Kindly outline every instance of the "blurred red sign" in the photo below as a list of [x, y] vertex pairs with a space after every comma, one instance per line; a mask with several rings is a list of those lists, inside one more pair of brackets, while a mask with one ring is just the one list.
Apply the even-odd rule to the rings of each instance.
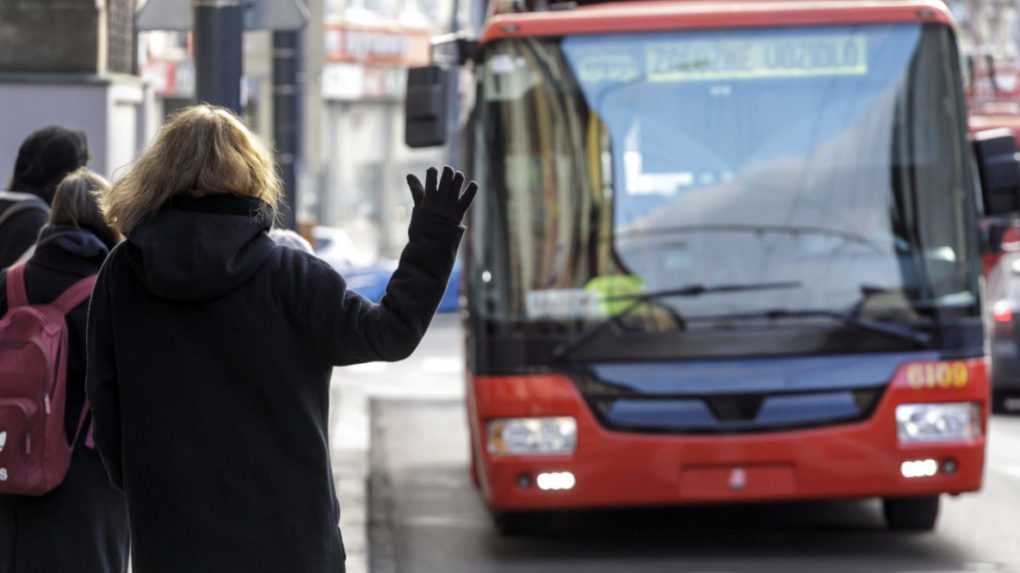
[[425, 65], [429, 62], [429, 57], [431, 34], [429, 30], [394, 27], [375, 27], [359, 25], [336, 24], [327, 26], [326, 35], [326, 56], [329, 61], [400, 67], [409, 67]]
[[968, 73], [970, 81], [966, 87], [966, 94], [972, 105], [1011, 101], [1020, 101], [1020, 62], [1007, 59], [977, 58], [968, 58]]

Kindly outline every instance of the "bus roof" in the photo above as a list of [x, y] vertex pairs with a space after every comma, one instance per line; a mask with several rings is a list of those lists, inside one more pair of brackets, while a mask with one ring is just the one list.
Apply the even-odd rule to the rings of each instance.
[[514, 37], [559, 36], [568, 35], [688, 29], [709, 29], [907, 22], [924, 22], [951, 25], [953, 18], [943, 2], [932, 0], [679, 0], [634, 1], [618, 0], [614, 2], [553, 5], [553, 10], [512, 12], [506, 4], [494, 3], [493, 13], [487, 23], [483, 41]]

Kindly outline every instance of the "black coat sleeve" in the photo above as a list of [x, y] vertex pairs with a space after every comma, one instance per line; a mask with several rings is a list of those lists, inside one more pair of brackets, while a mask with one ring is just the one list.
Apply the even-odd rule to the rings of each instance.
[[[86, 336], [87, 355], [86, 360], [86, 388], [93, 412], [94, 440], [111, 481], [118, 489], [123, 489], [123, 479], [121, 459], [121, 425], [120, 404], [114, 355], [114, 344], [108, 278], [110, 264], [106, 264], [100, 273], [91, 300], [88, 314]], [[112, 262], [112, 255], [108, 261]]]
[[409, 242], [379, 304], [374, 304], [347, 288], [344, 279], [328, 265], [317, 260], [309, 265], [308, 292], [303, 295], [303, 311], [313, 322], [315, 340], [328, 362], [339, 366], [374, 361], [396, 361], [408, 357], [417, 346], [426, 331], [446, 289], [464, 227], [419, 209], [414, 209], [409, 230]]
[[3, 234], [3, 242], [0, 265], [7, 266], [12, 265], [37, 241], [40, 230], [44, 227], [48, 219], [48, 214], [45, 210], [32, 208], [16, 214], [4, 225]]

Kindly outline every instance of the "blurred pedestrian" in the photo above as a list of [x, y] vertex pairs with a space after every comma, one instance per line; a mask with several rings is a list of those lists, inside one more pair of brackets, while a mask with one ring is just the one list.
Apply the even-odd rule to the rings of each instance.
[[36, 241], [40, 230], [46, 223], [56, 187], [66, 175], [87, 164], [89, 157], [86, 137], [84, 132], [51, 126], [36, 131], [28, 136], [20, 146], [8, 192], [0, 192], [0, 268], [9, 267], [27, 252]]
[[292, 230], [283, 228], [273, 228], [269, 233], [270, 237], [276, 244], [303, 251], [307, 253], [315, 253], [311, 245], [306, 239], [296, 232]]
[[385, 298], [377, 306], [348, 290], [342, 277], [327, 264], [306, 252], [277, 245], [267, 236], [282, 192], [269, 154], [235, 116], [217, 107], [197, 106], [177, 114], [103, 201], [107, 217], [128, 239], [110, 257], [99, 276], [89, 317], [88, 388], [94, 409], [96, 441], [112, 480], [125, 491], [129, 506], [134, 573], [342, 572], [345, 562], [330, 456], [328, 420], [329, 387], [333, 366], [408, 357], [423, 336], [446, 287], [463, 229], [460, 223], [476, 189], [448, 168], [437, 183], [437, 171], [430, 169], [427, 186], [410, 177], [415, 205], [406, 246]]
[[[128, 536], [127, 509], [122, 494], [113, 487], [105, 472], [98, 452], [88, 445], [86, 426], [81, 425], [86, 396], [85, 337], [88, 297], [66, 315], [68, 343], [64, 421], [66, 438], [74, 447], [68, 471], [61, 484], [43, 496], [0, 495], [0, 573], [52, 572], [99, 573], [123, 573], [128, 557]], [[49, 304], [85, 277], [95, 275], [118, 240], [118, 234], [108, 226], [98, 206], [95, 194], [106, 192], [109, 184], [99, 176], [82, 169], [66, 177], [56, 189], [48, 224], [41, 232], [36, 250], [25, 265], [23, 274], [28, 304]], [[6, 315], [9, 305], [7, 283], [12, 273], [8, 270], [0, 274], [0, 316]]]

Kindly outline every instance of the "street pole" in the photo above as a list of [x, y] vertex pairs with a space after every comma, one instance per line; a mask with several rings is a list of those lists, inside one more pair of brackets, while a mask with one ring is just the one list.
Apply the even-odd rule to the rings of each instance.
[[196, 98], [199, 102], [217, 105], [241, 114], [241, 81], [242, 73], [243, 9], [241, 0], [192, 0], [196, 80]]
[[284, 211], [283, 222], [288, 228], [296, 229], [298, 212], [297, 181], [297, 168], [301, 155], [301, 140], [303, 120], [302, 105], [302, 74], [303, 44], [302, 31], [277, 31], [273, 33], [273, 132], [277, 161], [289, 208]]
[[[449, 165], [461, 168], [462, 159], [460, 149], [459, 133], [460, 119], [460, 96], [459, 92], [460, 76], [460, 69], [457, 61], [449, 72], [451, 76], [449, 84], [448, 100], [448, 116], [447, 120], [448, 146], [447, 152]], [[454, 38], [460, 31], [460, 0], [452, 0], [452, 13], [449, 32]]]

